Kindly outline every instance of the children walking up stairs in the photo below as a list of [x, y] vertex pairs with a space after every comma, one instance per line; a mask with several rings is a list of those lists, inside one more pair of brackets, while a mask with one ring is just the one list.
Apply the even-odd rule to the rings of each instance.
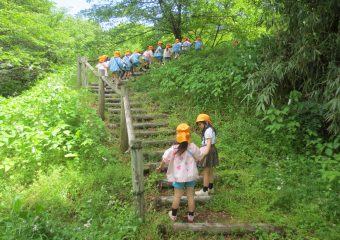
[[[146, 182], [152, 177], [162, 158], [165, 149], [167, 149], [175, 143], [176, 137], [175, 127], [176, 123], [169, 123], [169, 119], [167, 114], [159, 112], [157, 108], [152, 102], [147, 100], [146, 96], [140, 93], [130, 93], [129, 98], [134, 131], [136, 138], [141, 141], [145, 168], [144, 173]], [[185, 207], [180, 207], [178, 212], [176, 221], [172, 223], [172, 228], [163, 232], [165, 235], [169, 231], [177, 232], [188, 231], [218, 234], [233, 234], [238, 231], [244, 234], [253, 233], [261, 229], [265, 231], [282, 233], [281, 229], [263, 223], [257, 224], [245, 224], [239, 223], [233, 219], [230, 213], [225, 209], [217, 211], [212, 209], [207, 203], [214, 201], [214, 195], [203, 195], [194, 197], [197, 208], [193, 222], [188, 220]], [[166, 179], [156, 181], [152, 190], [145, 193], [148, 209], [153, 208], [155, 212], [160, 212], [167, 216], [174, 198], [173, 193], [172, 186]], [[109, 86], [105, 86], [105, 106], [112, 122], [117, 129], [119, 129], [121, 108], [120, 96], [113, 91]], [[180, 205], [187, 205], [188, 201], [186, 196], [180, 197]], [[98, 84], [93, 84], [89, 86], [93, 92], [98, 92]], [[202, 176], [198, 180], [198, 185], [202, 186]], [[203, 235], [198, 239], [210, 239]], [[169, 219], [170, 223], [173, 218]]]

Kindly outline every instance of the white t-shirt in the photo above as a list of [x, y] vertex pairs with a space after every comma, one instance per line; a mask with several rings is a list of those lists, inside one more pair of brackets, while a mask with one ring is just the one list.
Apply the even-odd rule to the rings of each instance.
[[108, 66], [108, 63], [106, 62], [102, 62], [104, 63], [98, 63], [96, 66], [97, 70], [98, 68], [98, 72], [100, 75], [100, 70], [104, 70], [105, 74], [104, 72], [104, 76], [106, 76], [107, 78], [108, 74], [107, 70]]
[[164, 49], [164, 51], [163, 56], [166, 57], [171, 57], [172, 53], [172, 48], [168, 48]]
[[214, 130], [210, 127], [206, 129], [204, 134], [204, 138], [202, 140], [202, 144], [201, 142], [202, 146], [208, 145], [207, 144], [207, 139], [211, 139], [211, 144], [216, 144], [216, 135]]

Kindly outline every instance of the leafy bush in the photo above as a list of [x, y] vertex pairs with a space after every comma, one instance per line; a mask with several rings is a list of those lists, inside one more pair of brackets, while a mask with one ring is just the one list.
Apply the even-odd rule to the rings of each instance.
[[7, 239], [118, 239], [134, 237], [139, 222], [131, 206], [132, 196], [130, 192], [131, 184], [130, 167], [117, 162], [116, 150], [108, 146], [109, 136], [101, 119], [97, 117], [95, 110], [88, 107], [88, 102], [93, 102], [93, 96], [85, 90], [74, 90], [68, 87], [70, 80], [75, 78], [69, 73], [75, 69], [66, 69], [43, 80], [30, 90], [18, 97], [5, 99], [0, 97], [0, 160], [0, 239]]
[[[247, 43], [238, 47], [220, 46], [219, 48], [211, 49], [200, 52], [190, 52], [181, 56], [178, 60], [174, 60], [168, 64], [152, 72], [146, 76], [151, 82], [141, 88], [147, 88], [149, 84], [159, 85], [161, 93], [167, 94], [167, 97], [175, 98], [180, 95], [184, 96], [188, 100], [204, 106], [209, 105], [217, 105], [222, 106], [231, 99], [234, 101], [241, 100], [245, 94], [241, 84], [247, 80], [247, 74], [253, 71], [257, 68], [257, 64], [256, 53], [254, 49], [255, 45]], [[165, 95], [159, 95], [158, 98], [162, 96]]]

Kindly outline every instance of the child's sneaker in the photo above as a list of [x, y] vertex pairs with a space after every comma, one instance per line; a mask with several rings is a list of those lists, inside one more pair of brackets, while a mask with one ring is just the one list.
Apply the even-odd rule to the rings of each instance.
[[176, 221], [177, 217], [178, 216], [174, 216], [172, 215], [172, 211], [169, 211], [168, 214], [170, 218], [172, 221]]
[[187, 217], [188, 223], [193, 223], [194, 218], [195, 217], [188, 214]]
[[208, 196], [209, 195], [208, 191], [204, 192], [202, 188], [201, 190], [195, 192], [196, 195], [199, 196]]

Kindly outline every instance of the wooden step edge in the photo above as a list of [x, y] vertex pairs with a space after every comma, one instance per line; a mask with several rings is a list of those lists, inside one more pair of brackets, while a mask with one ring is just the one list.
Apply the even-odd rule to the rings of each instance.
[[133, 126], [135, 128], [146, 128], [161, 127], [167, 127], [168, 125], [168, 123], [155, 123], [146, 122], [142, 123], [134, 123]]
[[163, 135], [166, 136], [175, 135], [175, 131], [167, 130], [158, 130], [160, 131], [154, 130], [156, 131], [135, 131], [135, 136], [137, 137], [156, 136]]
[[161, 139], [159, 140], [142, 140], [142, 144], [146, 145], [161, 144], [165, 144], [169, 143], [170, 144], [174, 144], [177, 142], [173, 139]]
[[[174, 196], [162, 196], [160, 197], [155, 199], [155, 202], [156, 206], [161, 206], [167, 204], [171, 204], [173, 202]], [[212, 197], [212, 196], [207, 195], [209, 196], [194, 196], [194, 199], [196, 203], [205, 203], [213, 198]], [[182, 196], [180, 200], [180, 203], [183, 204], [187, 203], [187, 196]]]
[[185, 231], [200, 232], [228, 234], [250, 234], [255, 233], [260, 230], [267, 232], [277, 233], [283, 236], [285, 233], [282, 227], [272, 226], [274, 225], [263, 223], [239, 223], [231, 224], [211, 223], [173, 223], [173, 231]]
[[151, 119], [149, 120], [160, 118], [165, 118], [169, 116], [166, 114], [158, 113], [160, 114], [153, 114], [137, 115], [133, 116], [133, 118], [140, 119], [147, 119], [145, 120]]
[[[157, 184], [158, 189], [168, 188], [172, 188], [173, 186], [172, 187], [172, 182], [168, 182], [167, 179], [164, 179], [157, 181], [156, 186]], [[195, 181], [198, 183], [202, 183], [203, 181], [203, 176], [199, 176], [197, 180]], [[214, 181], [216, 181], [220, 180], [220, 176], [214, 176]], [[157, 166], [153, 169], [155, 170]]]

